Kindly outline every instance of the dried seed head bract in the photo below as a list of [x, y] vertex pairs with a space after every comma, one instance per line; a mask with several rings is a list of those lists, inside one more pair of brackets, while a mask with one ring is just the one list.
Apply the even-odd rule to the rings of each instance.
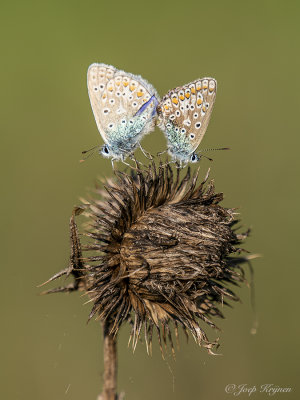
[[[192, 176], [189, 167], [183, 179], [178, 168], [174, 173], [169, 165], [155, 167], [154, 162], [143, 172], [137, 162], [137, 168], [130, 174], [115, 171], [116, 177], [97, 188], [92, 200], [75, 209], [70, 221], [71, 254], [69, 267], [54, 276], [52, 280], [64, 275], [73, 275], [75, 279], [73, 284], [48, 291], [48, 293], [81, 289], [85, 291], [93, 305], [89, 318], [96, 317], [109, 322], [111, 334], [116, 334], [124, 321], [132, 323], [131, 339], [134, 348], [142, 334], [145, 339], [147, 350], [151, 351], [153, 329], [157, 332], [160, 344], [169, 340], [173, 351], [172, 324], [177, 337], [179, 326], [191, 333], [198, 344], [204, 347], [211, 353], [217, 341], [210, 341], [204, 331], [205, 324], [216, 329], [213, 317], [223, 317], [220, 308], [230, 300], [239, 300], [230, 287], [246, 282], [241, 265], [249, 259], [240, 255], [240, 243], [246, 238], [248, 233], [238, 234], [234, 228], [236, 222], [234, 209], [226, 209], [219, 204], [223, 198], [223, 193], [216, 193], [213, 181], [207, 182], [207, 176], [202, 183], [197, 184], [199, 170]], [[82, 236], [78, 234], [75, 218], [82, 211], [88, 222]]]

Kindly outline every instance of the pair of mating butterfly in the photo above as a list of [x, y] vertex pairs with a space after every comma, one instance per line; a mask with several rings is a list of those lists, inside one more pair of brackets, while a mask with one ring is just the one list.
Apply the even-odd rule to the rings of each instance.
[[151, 84], [141, 77], [119, 70], [112, 66], [94, 63], [89, 67], [87, 77], [88, 92], [92, 108], [98, 129], [105, 143], [99, 152], [106, 157], [111, 157], [112, 161], [117, 160], [124, 161], [127, 156], [131, 156], [138, 146], [145, 153], [139, 143], [144, 135], [152, 131], [157, 124], [167, 137], [168, 143], [168, 151], [174, 161], [179, 162], [180, 165], [199, 161], [201, 156], [195, 152], [201, 141], [207, 128], [216, 96], [217, 82], [212, 78], [203, 78], [169, 91], [161, 100], [158, 94]]

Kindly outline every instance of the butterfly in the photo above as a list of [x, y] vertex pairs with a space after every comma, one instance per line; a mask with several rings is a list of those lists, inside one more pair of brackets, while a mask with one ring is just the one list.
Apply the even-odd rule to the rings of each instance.
[[88, 92], [91, 105], [98, 129], [105, 143], [101, 148], [99, 152], [105, 157], [111, 157], [112, 164], [114, 160], [120, 160], [124, 162], [127, 156], [131, 156], [137, 147], [140, 146], [140, 141], [144, 135], [154, 130], [156, 117], [157, 117], [156, 109], [160, 99], [156, 91], [153, 86], [140, 76], [125, 72], [109, 65], [94, 63], [88, 67], [87, 80]]
[[201, 155], [197, 154], [196, 150], [202, 140], [207, 128], [211, 115], [216, 96], [217, 84], [216, 80], [212, 78], [202, 78], [171, 90], [163, 97], [157, 108], [158, 118], [158, 125], [165, 135], [168, 142], [168, 151], [171, 156], [173, 161], [179, 161], [180, 165], [190, 162], [196, 162], [200, 160]]

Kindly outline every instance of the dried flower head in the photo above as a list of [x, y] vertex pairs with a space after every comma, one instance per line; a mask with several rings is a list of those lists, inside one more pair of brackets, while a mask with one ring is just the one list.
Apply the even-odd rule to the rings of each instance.
[[[198, 170], [192, 177], [189, 167], [185, 176], [181, 180], [179, 168], [174, 175], [169, 165], [156, 167], [154, 163], [145, 171], [141, 171], [139, 167], [130, 175], [116, 171], [117, 179], [97, 188], [94, 199], [75, 210], [72, 216], [70, 225], [72, 249], [69, 267], [54, 276], [51, 280], [63, 275], [72, 275], [76, 278], [74, 283], [65, 287], [55, 289], [47, 292], [69, 291], [83, 288], [88, 295], [93, 305], [89, 318], [96, 316], [102, 320], [109, 321], [111, 333], [116, 333], [124, 321], [130, 321], [132, 325], [131, 337], [134, 349], [144, 325], [144, 333], [147, 350], [151, 349], [153, 327], [157, 331], [160, 343], [169, 339], [173, 350], [173, 344], [170, 326], [174, 323], [176, 338], [178, 333], [178, 326], [182, 326], [186, 332], [190, 332], [198, 343], [211, 352], [217, 341], [210, 341], [203, 330], [205, 324], [217, 328], [211, 317], [224, 317], [219, 308], [229, 300], [239, 300], [229, 287], [245, 281], [241, 265], [248, 258], [237, 255], [242, 250], [237, 247], [247, 234], [237, 234], [233, 228], [236, 222], [234, 209], [226, 209], [219, 205], [223, 197], [222, 193], [215, 193], [213, 180], [206, 184], [207, 178], [197, 187]], [[85, 229], [86, 243], [79, 237], [75, 220], [75, 215], [83, 211], [89, 222], [89, 227]]]

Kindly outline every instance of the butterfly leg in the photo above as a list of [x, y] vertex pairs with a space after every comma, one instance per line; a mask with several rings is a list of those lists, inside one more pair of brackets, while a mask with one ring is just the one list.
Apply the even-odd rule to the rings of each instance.
[[158, 151], [157, 156], [159, 156], [167, 152], [169, 150], [167, 149], [161, 152], [159, 152]]
[[[133, 166], [126, 162], [125, 161], [126, 156], [127, 157], [128, 157], [136, 163], [138, 167], [137, 161], [133, 155], [134, 154], [129, 153], [125, 153], [125, 158], [124, 156], [123, 154], [121, 158], [122, 159], [120, 159], [122, 163], [129, 167], [132, 171], [132, 169], [137, 170], [138, 170], [140, 169]], [[140, 163], [141, 164], [143, 165], [144, 164]]]
[[164, 164], [160, 164], [161, 167], [163, 167], [167, 166], [171, 164], [175, 164], [177, 169], [178, 167], [179, 169], [179, 164], [177, 163], [173, 160], [172, 160], [170, 161], [169, 161]]
[[131, 168], [129, 169], [133, 169], [134, 167], [128, 163], [123, 160], [122, 159], [122, 163], [129, 167]]
[[132, 166], [131, 167], [132, 169], [139, 170], [140, 165], [144, 167], [146, 167], [142, 162], [138, 161], [137, 160], [133, 154], [130, 154], [129, 156], [131, 160], [135, 162], [137, 168], [136, 168]]
[[153, 160], [153, 156], [142, 147], [140, 143], [139, 142], [139, 146], [144, 156], [148, 159], [152, 161]]

